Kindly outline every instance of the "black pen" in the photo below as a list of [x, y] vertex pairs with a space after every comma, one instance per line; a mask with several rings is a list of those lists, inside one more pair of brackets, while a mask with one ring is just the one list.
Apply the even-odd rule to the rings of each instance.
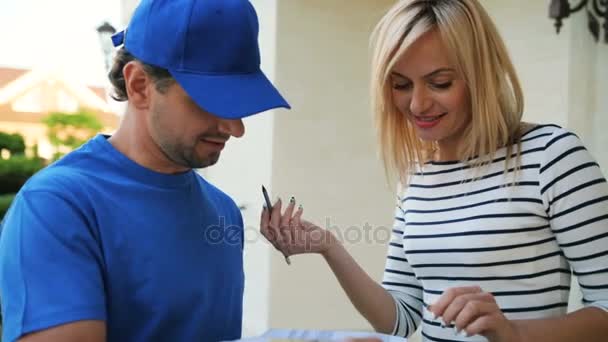
[[[272, 210], [272, 205], [266, 189], [262, 184], [262, 190], [263, 194], [269, 214], [269, 218]], [[291, 262], [289, 256], [288, 256], [283, 252], [281, 251], [283, 254], [285, 258], [286, 263], [291, 266]]]

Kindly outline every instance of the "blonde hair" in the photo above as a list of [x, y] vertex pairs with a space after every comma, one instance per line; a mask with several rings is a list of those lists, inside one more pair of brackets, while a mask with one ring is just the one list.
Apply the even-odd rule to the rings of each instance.
[[435, 143], [418, 139], [412, 125], [393, 103], [390, 75], [395, 64], [408, 48], [421, 36], [432, 29], [437, 29], [447, 49], [450, 61], [467, 86], [470, 99], [471, 122], [465, 130], [459, 153], [463, 162], [481, 166], [490, 162], [499, 148], [507, 146], [507, 166], [515, 144], [517, 148], [517, 160], [519, 161], [520, 147], [519, 140], [521, 119], [523, 112], [523, 96], [520, 84], [504, 43], [490, 17], [477, 0], [401, 0], [388, 11], [375, 28], [371, 38], [372, 56], [372, 75], [371, 79], [372, 103], [381, 154], [388, 177], [397, 175], [402, 185], [407, 185], [410, 173], [420, 168], [419, 164], [428, 160]]

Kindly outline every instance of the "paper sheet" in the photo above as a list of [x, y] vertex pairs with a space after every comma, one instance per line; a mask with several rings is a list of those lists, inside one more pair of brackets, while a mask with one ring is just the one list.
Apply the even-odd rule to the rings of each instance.
[[384, 342], [404, 342], [408, 341], [404, 338], [369, 332], [353, 331], [336, 331], [314, 330], [279, 329], [273, 329], [258, 337], [249, 338], [238, 340], [232, 342], [253, 342], [304, 341], [329, 342], [338, 342], [350, 337], [375, 337], [379, 338]]

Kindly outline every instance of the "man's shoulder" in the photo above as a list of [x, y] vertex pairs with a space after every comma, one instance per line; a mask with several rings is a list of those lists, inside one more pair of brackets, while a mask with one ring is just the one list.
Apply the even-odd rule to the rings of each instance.
[[40, 191], [58, 193], [75, 190], [86, 183], [86, 178], [77, 169], [70, 167], [52, 164], [39, 171], [28, 180], [20, 190], [24, 192], [33, 192]]
[[232, 213], [238, 213], [240, 216], [240, 210], [234, 199], [228, 194], [213, 184], [197, 173], [197, 180], [202, 189], [206, 192], [210, 199], [215, 203], [219, 205], [223, 209]]
[[99, 172], [99, 168], [95, 167], [94, 163], [83, 160], [78, 151], [74, 151], [61, 159], [45, 167], [32, 176], [26, 183], [22, 189], [30, 191], [36, 190], [39, 191], [48, 191], [75, 190], [83, 187], [90, 182], [95, 179], [93, 173]]
[[[32, 176], [23, 186], [20, 191], [21, 193], [43, 192], [52, 193], [65, 199], [69, 197], [74, 197], [78, 198], [81, 194], [84, 194], [89, 187], [90, 183], [96, 179], [93, 174], [95, 171], [93, 167], [89, 167], [85, 164], [71, 163], [67, 160], [60, 160], [42, 169]], [[69, 155], [63, 158], [72, 158]]]
[[104, 168], [103, 162], [99, 157], [100, 151], [95, 150], [89, 141], [79, 148], [67, 154], [60, 159], [52, 163], [39, 171], [27, 181], [21, 190], [28, 191], [46, 191], [60, 193], [65, 191], [72, 192], [86, 187], [86, 185], [98, 178], [94, 176], [100, 174]]

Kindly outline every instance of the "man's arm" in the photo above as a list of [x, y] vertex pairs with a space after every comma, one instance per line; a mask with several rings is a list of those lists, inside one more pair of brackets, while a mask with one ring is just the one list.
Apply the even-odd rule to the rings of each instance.
[[[104, 322], [107, 318], [103, 274], [103, 255], [96, 233], [86, 210], [75, 201], [68, 198], [71, 194], [58, 194], [40, 190], [22, 191], [15, 200], [3, 224], [0, 236], [0, 294], [2, 298], [3, 316], [3, 339], [7, 341], [15, 341], [27, 336], [35, 336], [39, 333], [45, 334], [75, 334], [75, 340], [80, 340], [81, 332], [92, 333], [98, 329], [88, 331], [90, 323], [83, 325], [77, 322]], [[72, 341], [62, 337], [48, 338], [45, 340]], [[68, 328], [75, 325], [76, 329]]]
[[19, 342], [50, 342], [54, 341], [69, 342], [106, 342], [106, 326], [104, 321], [91, 321], [81, 321], [62, 325], [25, 335], [19, 339]]

